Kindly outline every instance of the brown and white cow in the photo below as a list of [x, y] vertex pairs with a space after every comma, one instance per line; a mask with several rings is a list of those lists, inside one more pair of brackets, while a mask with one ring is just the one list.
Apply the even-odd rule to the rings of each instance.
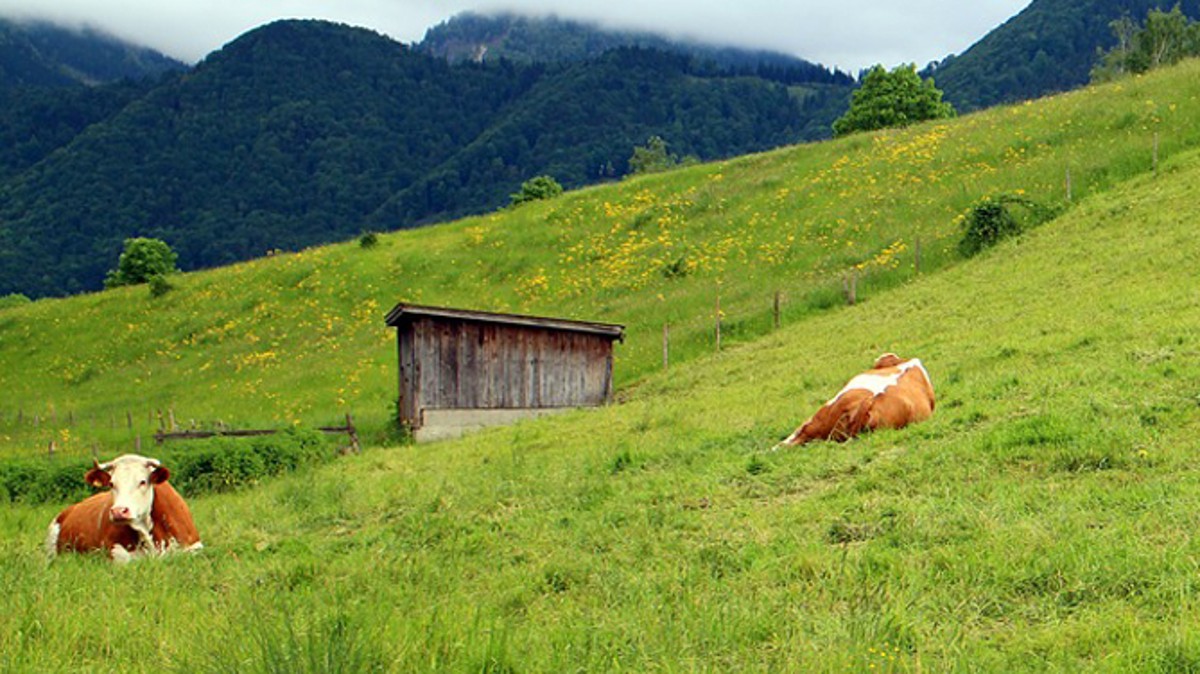
[[164, 553], [177, 549], [196, 551], [203, 547], [187, 504], [177, 491], [168, 483], [169, 470], [156, 459], [127, 454], [104, 464], [94, 463], [94, 467], [86, 473], [84, 480], [95, 488], [111, 488], [64, 509], [50, 525], [45, 546], [49, 556], [68, 551], [83, 552], [105, 549], [115, 562], [127, 562], [137, 556]]
[[853, 377], [834, 398], [829, 401], [810, 418], [777, 446], [798, 445], [815, 440], [845, 441], [863, 431], [881, 428], [901, 428], [911, 423], [923, 421], [932, 415], [935, 404], [934, 390], [927, 372], [919, 359], [903, 359], [891, 353], [885, 353], [877, 359], [872, 369]]

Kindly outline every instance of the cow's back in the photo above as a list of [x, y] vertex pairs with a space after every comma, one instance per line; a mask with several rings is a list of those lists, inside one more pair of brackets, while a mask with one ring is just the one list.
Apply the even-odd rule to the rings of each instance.
[[898, 429], [912, 423], [923, 421], [931, 417], [935, 406], [935, 398], [931, 383], [919, 360], [914, 359], [914, 365], [905, 370], [894, 385], [890, 386], [875, 398], [872, 404], [867, 426], [872, 429], [881, 428]]

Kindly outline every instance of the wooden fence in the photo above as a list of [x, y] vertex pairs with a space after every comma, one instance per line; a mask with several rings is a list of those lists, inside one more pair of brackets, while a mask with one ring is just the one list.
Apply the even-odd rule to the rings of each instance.
[[[247, 437], [271, 435], [280, 432], [278, 429], [227, 429], [174, 431], [170, 432], [160, 429], [155, 433], [154, 437], [156, 444], [161, 445], [170, 440], [180, 440], [205, 439], [215, 437]], [[350, 444], [343, 452], [360, 453], [361, 447], [351, 413], [346, 413], [345, 418], [345, 425], [333, 427], [317, 427], [318, 431], [329, 434], [347, 434]]]

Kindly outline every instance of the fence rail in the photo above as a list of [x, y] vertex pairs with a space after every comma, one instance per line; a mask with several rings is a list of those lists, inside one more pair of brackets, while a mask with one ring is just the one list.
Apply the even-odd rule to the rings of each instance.
[[[161, 445], [170, 440], [181, 440], [204, 439], [216, 437], [247, 437], [271, 435], [280, 432], [278, 429], [229, 429], [207, 430], [192, 430], [167, 432], [160, 429], [153, 435], [157, 444]], [[346, 422], [344, 426], [329, 427], [317, 427], [318, 431], [330, 434], [344, 434], [348, 435], [350, 443], [348, 451], [358, 454], [361, 450], [356, 428], [351, 415], [347, 413], [345, 417]]]

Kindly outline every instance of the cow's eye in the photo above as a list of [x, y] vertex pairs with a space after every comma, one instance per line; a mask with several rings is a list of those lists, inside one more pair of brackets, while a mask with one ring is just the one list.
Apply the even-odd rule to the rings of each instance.
[[140, 481], [139, 485], [140, 487], [144, 487], [148, 484], [147, 480], [144, 479]]

